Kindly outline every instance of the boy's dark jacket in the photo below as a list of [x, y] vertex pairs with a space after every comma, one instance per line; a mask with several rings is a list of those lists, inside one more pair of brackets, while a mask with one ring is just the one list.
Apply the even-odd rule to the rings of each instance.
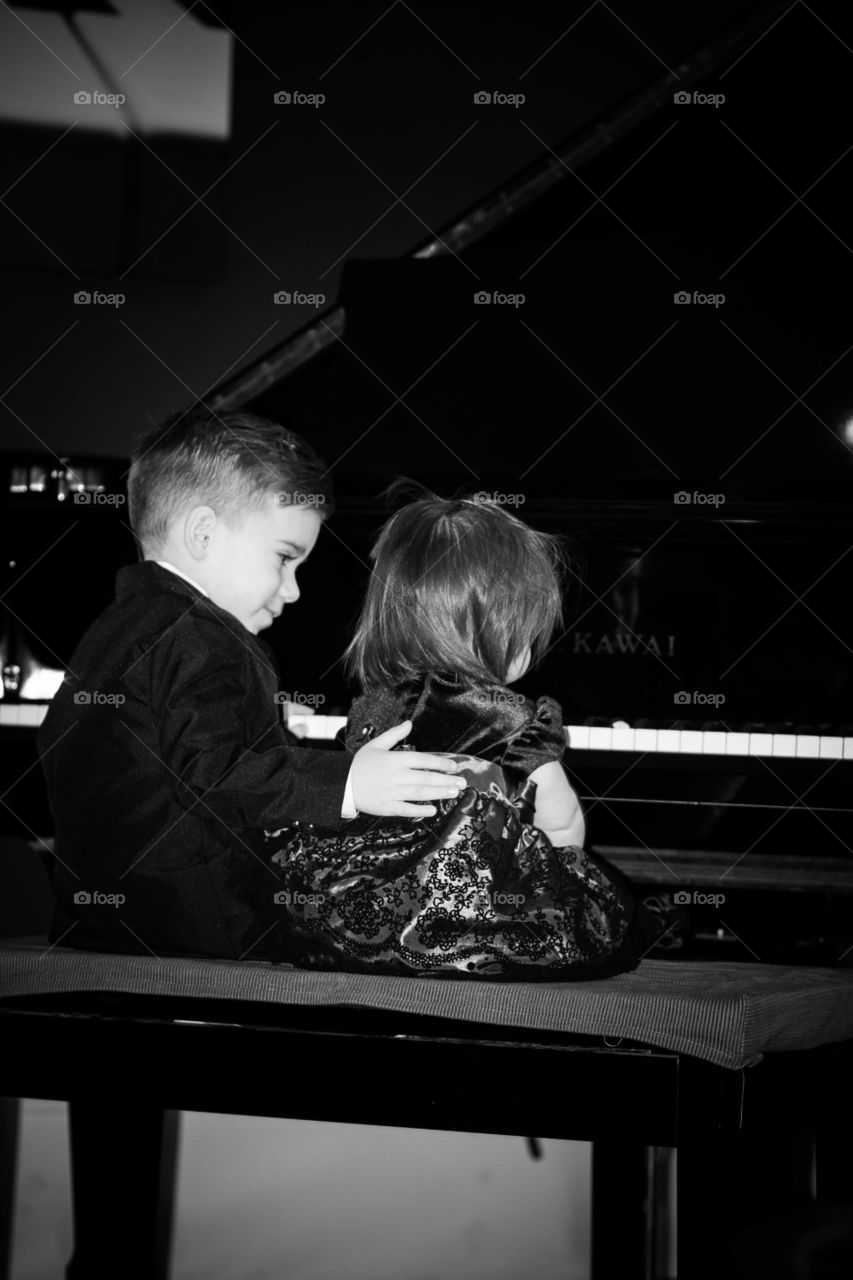
[[274, 899], [280, 887], [270, 856], [277, 846], [263, 835], [297, 821], [338, 828], [351, 755], [291, 745], [281, 722], [278, 674], [273, 653], [232, 616], [178, 576], [150, 561], [119, 570], [115, 600], [83, 636], [40, 730], [38, 746], [55, 823], [56, 853], [54, 888], [59, 899], [49, 939], [64, 946], [107, 951], [259, 959], [280, 959], [284, 912]]

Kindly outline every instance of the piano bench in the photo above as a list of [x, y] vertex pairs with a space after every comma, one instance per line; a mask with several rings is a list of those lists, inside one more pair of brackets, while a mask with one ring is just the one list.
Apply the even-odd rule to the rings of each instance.
[[655, 1198], [656, 1148], [677, 1147], [678, 1280], [721, 1280], [766, 1274], [766, 1249], [796, 1216], [843, 1212], [853, 1199], [848, 1151], [853, 1135], [853, 971], [749, 964], [644, 960], [634, 972], [590, 983], [500, 983], [304, 971], [270, 963], [90, 953], [49, 945], [41, 938], [0, 942], [0, 1027], [6, 1032], [0, 1070], [6, 1157], [0, 1170], [0, 1260], [9, 1257], [18, 1098], [64, 1099], [69, 1103], [75, 1242], [66, 1280], [166, 1278], [175, 1182], [178, 1112], [184, 1110], [582, 1140], [592, 1142], [592, 1275], [595, 1280], [627, 1280], [653, 1275], [664, 1219]]

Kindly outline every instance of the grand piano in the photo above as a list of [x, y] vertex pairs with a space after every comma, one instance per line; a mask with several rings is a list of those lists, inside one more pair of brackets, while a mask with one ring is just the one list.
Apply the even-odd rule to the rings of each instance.
[[[308, 437], [334, 470], [340, 503], [305, 571], [302, 603], [266, 636], [276, 650], [294, 710], [290, 727], [330, 749], [352, 695], [339, 664], [368, 577], [370, 544], [387, 512], [382, 490], [401, 474], [446, 494], [491, 493], [533, 524], [564, 536], [567, 557], [565, 626], [544, 661], [518, 688], [560, 700], [567, 725], [567, 765], [587, 811], [588, 839], [648, 895], [679, 907], [679, 920], [660, 944], [666, 955], [849, 966], [853, 957], [853, 696], [849, 610], [853, 533], [853, 389], [848, 320], [853, 268], [846, 232], [845, 52], [829, 36], [820, 60], [797, 59], [809, 13], [772, 5], [751, 12], [678, 65], [561, 142], [534, 135], [541, 158], [398, 260], [348, 260], [335, 305], [214, 391], [207, 402], [219, 412], [250, 411], [279, 420]], [[56, 494], [5, 485], [2, 518], [15, 567], [3, 566], [4, 666], [62, 666], [88, 617], [109, 598], [115, 567], [135, 557], [121, 511], [59, 502]], [[10, 780], [31, 764], [24, 745], [40, 713], [11, 676], [0, 709], [0, 727]], [[36, 769], [3, 796], [6, 826], [48, 834]], [[50, 545], [50, 609], [37, 557]], [[99, 555], [84, 566], [74, 557], [84, 533]], [[74, 515], [79, 524], [64, 546], [53, 546]], [[790, 66], [797, 64], [796, 103], [791, 101]]]

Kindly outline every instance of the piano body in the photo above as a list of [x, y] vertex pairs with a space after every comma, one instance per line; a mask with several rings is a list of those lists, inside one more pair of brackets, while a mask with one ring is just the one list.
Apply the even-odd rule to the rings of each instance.
[[[842, 129], [845, 77], [833, 75], [831, 39], [823, 62], [799, 59], [797, 104], [785, 97], [787, 71], [810, 19], [801, 7], [767, 31], [776, 4], [752, 14], [562, 143], [540, 138], [541, 160], [399, 260], [350, 260], [334, 306], [216, 390], [208, 402], [220, 412], [241, 409], [267, 415], [307, 435], [334, 470], [341, 503], [303, 573], [304, 630], [290, 614], [269, 634], [294, 702], [309, 695], [322, 712], [297, 726], [329, 745], [351, 698], [339, 662], [368, 578], [368, 549], [386, 513], [380, 494], [395, 476], [409, 475], [444, 493], [498, 494], [533, 525], [564, 535], [569, 558], [564, 633], [519, 689], [561, 701], [569, 740], [568, 766], [587, 812], [588, 839], [649, 895], [668, 896], [683, 909], [669, 954], [784, 963], [849, 965], [853, 956], [853, 697], [849, 611], [853, 534], [853, 454], [844, 421], [853, 417], [848, 298], [853, 266], [838, 213], [846, 205]], [[34, 495], [4, 495], [3, 520], [20, 553], [3, 603], [17, 609], [20, 640], [43, 580], [22, 540], [22, 508]], [[42, 617], [26, 644], [44, 643], [64, 663], [87, 616], [76, 604], [70, 616]], [[0, 706], [6, 751], [29, 733], [14, 696]], [[134, 557], [114, 511], [86, 512], [115, 526], [115, 564]], [[819, 188], [804, 209], [769, 175], [768, 165], [799, 192], [820, 172]], [[5, 800], [32, 829], [36, 819], [13, 789]]]

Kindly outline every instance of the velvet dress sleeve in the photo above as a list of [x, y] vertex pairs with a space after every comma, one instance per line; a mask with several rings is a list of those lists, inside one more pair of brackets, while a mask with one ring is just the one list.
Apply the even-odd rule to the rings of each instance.
[[551, 697], [540, 697], [537, 702], [534, 714], [523, 727], [511, 736], [500, 762], [504, 766], [516, 769], [527, 776], [543, 764], [553, 761], [563, 761], [566, 745], [561, 706]]
[[363, 694], [355, 699], [350, 709], [346, 725], [341, 735], [342, 741], [348, 752], [353, 754], [362, 746], [376, 737], [405, 720], [407, 715], [400, 699], [393, 692], [378, 691]]

